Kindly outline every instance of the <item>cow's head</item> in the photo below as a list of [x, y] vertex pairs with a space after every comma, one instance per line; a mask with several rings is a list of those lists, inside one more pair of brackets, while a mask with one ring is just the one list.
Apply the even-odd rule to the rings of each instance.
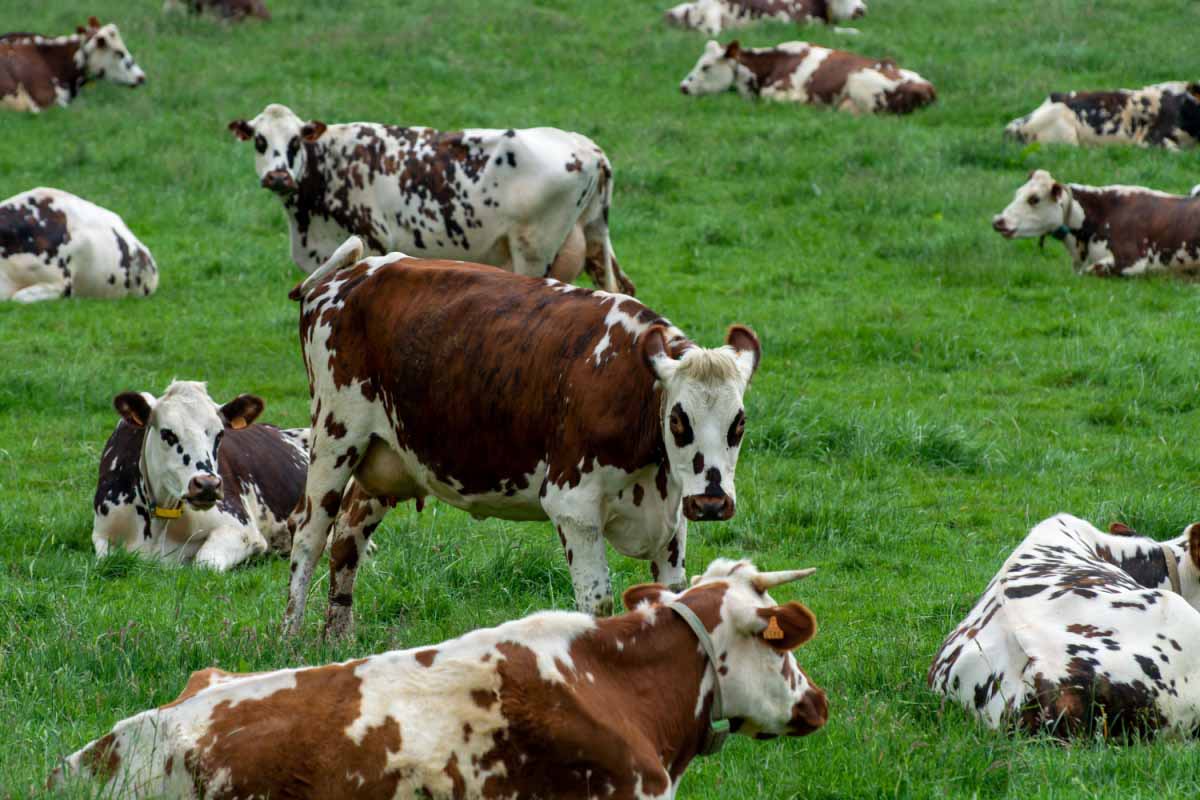
[[100, 25], [96, 17], [91, 17], [88, 28], [79, 28], [85, 38], [75, 57], [77, 66], [81, 68], [88, 77], [95, 79], [106, 79], [122, 85], [136, 87], [145, 83], [146, 76], [127, 49], [115, 24]]
[[864, 17], [867, 12], [867, 5], [865, 0], [829, 0], [828, 10], [830, 21], [837, 22]]
[[142, 455], [143, 478], [150, 489], [154, 500], [161, 505], [181, 500], [200, 510], [212, 507], [223, 495], [217, 457], [222, 437], [227, 428], [240, 429], [251, 423], [263, 411], [264, 401], [253, 395], [243, 394], [220, 407], [209, 397], [204, 383], [177, 381], [171, 384], [161, 398], [142, 392], [125, 392], [114, 397], [114, 406], [127, 423], [145, 431]]
[[1193, 139], [1200, 140], [1200, 82], [1191, 82], [1187, 86], [1181, 101], [1179, 126]]
[[283, 196], [291, 195], [298, 190], [307, 166], [304, 142], [316, 142], [326, 132], [326, 125], [318, 121], [304, 122], [285, 106], [271, 103], [252, 121], [236, 120], [229, 123], [229, 128], [241, 141], [253, 140], [256, 153], [255, 163], [261, 186]]
[[701, 31], [709, 35], [714, 36], [720, 33], [722, 26], [722, 8], [719, 0], [696, 0], [677, 5], [665, 12], [664, 16], [666, 23], [677, 26]]
[[646, 332], [640, 341], [642, 357], [647, 367], [657, 379], [661, 392], [663, 437], [672, 477], [682, 488], [683, 515], [692, 520], [726, 520], [734, 516], [736, 495], [734, 477], [745, 425], [743, 397], [762, 355], [757, 336], [749, 328], [734, 325], [728, 332], [726, 346], [714, 349], [689, 348], [677, 360], [668, 352], [664, 327], [656, 326]]
[[[717, 559], [702, 576], [694, 577], [691, 588], [679, 595], [657, 584], [630, 587], [622, 597], [627, 609], [634, 610], [641, 606], [681, 602], [693, 609], [707, 626], [712, 625], [712, 607], [718, 605], [716, 626], [709, 632], [722, 667], [719, 677], [725, 717], [729, 719], [731, 732], [766, 740], [779, 735], [802, 736], [821, 728], [827, 720], [827, 703], [824, 691], [812, 683], [797, 663], [792, 651], [816, 635], [817, 621], [809, 608], [795, 601], [778, 606], [768, 593], [768, 589], [809, 576], [813, 569], [760, 573], [751, 562]], [[661, 609], [653, 609], [656, 614], [667, 613]]]
[[1027, 238], [1045, 235], [1053, 232], [1068, 222], [1071, 210], [1072, 199], [1070, 191], [1044, 170], [1037, 170], [1031, 173], [1026, 183], [1017, 190], [1014, 199], [1004, 211], [993, 218], [993, 229], [1007, 238]]
[[691, 71], [680, 84], [680, 91], [685, 94], [694, 95], [714, 94], [728, 90], [734, 86], [738, 64], [737, 56], [740, 52], [740, 43], [736, 40], [725, 46], [714, 40], [710, 40], [706, 45], [704, 52]]

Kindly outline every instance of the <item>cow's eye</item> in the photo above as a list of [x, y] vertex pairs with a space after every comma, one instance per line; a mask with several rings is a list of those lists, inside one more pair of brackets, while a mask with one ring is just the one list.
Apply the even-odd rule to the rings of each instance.
[[1029, 205], [1034, 206], [1038, 205], [1040, 199], [1036, 196], [1031, 196], [1028, 200]]
[[677, 410], [673, 410], [670, 416], [670, 429], [672, 433], [678, 436], [682, 436], [685, 432], [687, 427], [683, 417], [683, 412]]
[[709, 65], [703, 65], [701, 69], [702, 72], [706, 72], [709, 71]]
[[214, 457], [215, 456], [220, 446], [222, 439], [224, 435], [224, 431], [221, 431], [216, 434], [214, 441], [213, 450]]
[[118, 50], [113, 54], [119, 59], [124, 59], [126, 54], [122, 51]]
[[739, 411], [731, 425], [727, 435], [727, 442], [730, 447], [734, 447], [738, 445], [743, 438], [745, 426], [745, 416], [744, 411]]
[[261, 154], [266, 152], [267, 147], [267, 143], [264, 137], [260, 134], [255, 136], [255, 149]]

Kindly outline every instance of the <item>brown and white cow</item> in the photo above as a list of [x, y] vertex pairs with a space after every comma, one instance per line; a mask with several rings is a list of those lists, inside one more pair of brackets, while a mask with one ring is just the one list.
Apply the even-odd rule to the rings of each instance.
[[308, 463], [308, 429], [283, 430], [266, 424], [252, 424], [265, 405], [259, 397], [243, 394], [221, 406], [211, 400], [203, 383], [174, 381], [158, 399], [149, 393], [127, 392], [114, 397], [114, 406], [122, 418], [103, 450], [94, 502], [93, 541], [98, 558], [120, 548], [155, 558], [225, 570], [268, 550], [286, 554], [290, 547], [287, 517], [302, 495]]
[[[579, 610], [607, 614], [613, 610], [605, 541], [627, 556], [651, 560], [653, 577], [675, 587], [683, 582], [687, 520], [728, 520], [735, 512], [734, 475], [745, 423], [742, 398], [761, 357], [758, 338], [747, 327], [731, 327], [724, 348], [697, 347], [667, 320], [626, 295], [581, 289], [551, 279], [534, 279], [471, 263], [417, 260], [399, 254], [362, 260], [362, 243], [352, 237], [291, 295], [301, 301], [300, 335], [312, 393], [313, 436], [306, 498], [293, 516], [292, 576], [285, 628], [293, 634], [300, 629], [309, 585], [331, 524], [341, 508], [343, 518], [331, 547], [331, 598], [327, 628], [336, 633], [348, 627], [356, 564], [369, 533], [395, 501], [431, 495], [478, 517], [552, 521], [564, 546]], [[342, 496], [352, 475], [359, 486]]]
[[1114, 91], [1053, 93], [1034, 111], [1009, 123], [1005, 129], [1005, 135], [1022, 142], [1060, 143], [1074, 145], [1133, 144], [1144, 147], [1161, 147], [1172, 150], [1191, 148], [1200, 140], [1200, 83], [1177, 81], [1147, 86], [1136, 90], [1122, 89]]
[[[805, 24], [820, 22], [830, 24], [862, 17], [868, 12], [865, 0], [694, 0], [671, 7], [664, 15], [667, 24], [701, 31], [713, 37], [725, 30], [744, 27], [765, 20]], [[843, 33], [851, 29], [836, 29]]]
[[581, 134], [550, 128], [446, 131], [366, 123], [327, 125], [318, 121], [305, 122], [283, 105], [272, 104], [251, 121], [236, 120], [228, 126], [239, 139], [254, 141], [260, 185], [280, 195], [290, 221], [292, 261], [309, 273], [326, 261], [348, 236], [358, 236], [376, 256], [396, 251], [427, 257], [461, 259], [498, 266], [521, 274], [572, 282], [585, 267], [597, 287], [634, 294], [634, 287], [615, 262], [609, 237], [608, 220], [613, 184], [612, 166], [602, 149]]
[[741, 96], [830, 107], [858, 114], [887, 112], [905, 114], [932, 103], [936, 98], [935, 88], [917, 73], [898, 67], [893, 61], [868, 58], [845, 51], [834, 50], [803, 42], [786, 42], [771, 48], [743, 48], [736, 40], [725, 46], [710, 40], [696, 65], [680, 84], [680, 92], [690, 95], [704, 95], [736, 90]]
[[268, 20], [272, 17], [263, 0], [165, 0], [163, 8], [164, 13], [187, 11], [197, 14], [210, 13], [224, 20], [241, 21], [249, 17]]
[[713, 717], [729, 720], [731, 732], [759, 739], [806, 735], [823, 727], [829, 714], [825, 693], [801, 670], [792, 651], [816, 634], [816, 617], [798, 601], [777, 605], [767, 590], [810, 573], [811, 569], [761, 574], [747, 561], [717, 560], [680, 595], [654, 584], [631, 587], [623, 596], [630, 613], [604, 620], [573, 612], [543, 612], [428, 647], [391, 652], [327, 666], [238, 675], [211, 668], [193, 674], [177, 700], [118, 722], [110, 732], [73, 754], [51, 775], [50, 785], [100, 782], [105, 796], [191, 798], [468, 798], [672, 799], [691, 760], [708, 751]]
[[92, 80], [106, 79], [122, 85], [136, 87], [145, 83], [146, 75], [130, 55], [115, 24], [100, 25], [96, 17], [91, 17], [87, 28], [80, 27], [76, 34], [52, 37], [31, 33], [11, 33], [0, 36], [0, 107], [35, 113], [54, 104], [66, 106], [74, 99], [85, 84]]
[[32, 302], [67, 297], [117, 298], [148, 296], [156, 290], [159, 276], [154, 258], [117, 214], [67, 192], [49, 188], [37, 188], [0, 202], [0, 301]]
[[1014, 199], [1004, 211], [993, 218], [993, 228], [1007, 239], [1051, 236], [1063, 242], [1072, 257], [1076, 272], [1104, 276], [1132, 276], [1165, 271], [1193, 272], [1200, 268], [1200, 198], [1168, 194], [1136, 186], [1111, 185], [1097, 187], [1078, 184], [1061, 184], [1046, 170], [1036, 170], [1016, 193]]

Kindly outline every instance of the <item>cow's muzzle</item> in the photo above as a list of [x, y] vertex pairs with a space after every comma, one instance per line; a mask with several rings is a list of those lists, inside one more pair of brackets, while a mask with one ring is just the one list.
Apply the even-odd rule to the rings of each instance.
[[689, 90], [686, 84], [681, 84], [679, 88], [682, 94], [686, 95], [690, 94]]
[[802, 699], [793, 706], [791, 719], [788, 725], [788, 736], [803, 736], [813, 732], [824, 726], [828, 718], [828, 707], [826, 695], [822, 689], [813, 686], [805, 694]]
[[858, 19], [866, 16], [866, 9], [861, 6], [857, 6], [854, 10], [851, 15], [851, 19]]
[[1014, 234], [1014, 230], [1009, 227], [1001, 215], [998, 215], [993, 218], [992, 226], [994, 230], [1002, 235], [1006, 238], [1012, 238]]
[[218, 476], [209, 474], [201, 474], [191, 478], [188, 485], [188, 491], [183, 499], [190, 505], [200, 510], [204, 510], [210, 508], [223, 498], [222, 482]]
[[733, 517], [735, 512], [735, 501], [729, 496], [724, 494], [719, 496], [703, 495], [693, 495], [685, 497], [683, 501], [683, 512], [686, 518], [692, 521], [724, 521]]
[[298, 187], [294, 178], [285, 170], [280, 169], [268, 172], [261, 178], [261, 186], [278, 194], [288, 195], [296, 192]]

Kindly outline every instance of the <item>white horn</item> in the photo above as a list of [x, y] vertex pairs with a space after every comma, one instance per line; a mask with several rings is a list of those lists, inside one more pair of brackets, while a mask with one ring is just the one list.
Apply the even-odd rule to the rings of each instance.
[[806, 568], [808, 569], [778, 571], [774, 572], [759, 573], [752, 578], [752, 584], [757, 591], [764, 593], [771, 588], [806, 578], [815, 573], [816, 568]]

